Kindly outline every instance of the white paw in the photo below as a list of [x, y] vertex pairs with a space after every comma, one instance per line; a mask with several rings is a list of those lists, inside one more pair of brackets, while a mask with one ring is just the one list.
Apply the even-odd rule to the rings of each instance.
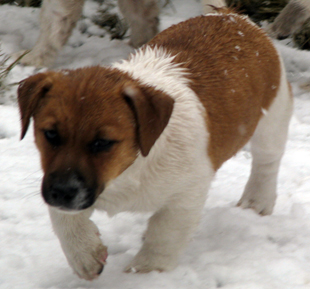
[[107, 247], [102, 244], [97, 226], [89, 219], [93, 210], [92, 208], [80, 212], [76, 214], [66, 214], [59, 210], [49, 206], [49, 211], [54, 230], [59, 239], [61, 246], [69, 264], [77, 275], [81, 278], [88, 280], [93, 280], [99, 276], [103, 269], [108, 255], [107, 251]]
[[159, 253], [151, 253], [150, 251], [144, 250], [142, 249], [129, 264], [125, 267], [124, 272], [129, 273], [147, 273], [153, 271], [157, 271], [161, 272], [165, 271], [169, 271], [175, 268], [177, 264], [176, 258], [170, 255], [162, 255]]
[[267, 200], [257, 200], [256, 198], [252, 198], [242, 197], [238, 203], [237, 202], [237, 206], [239, 206], [244, 209], [252, 209], [257, 213], [261, 215], [269, 215], [272, 213], [274, 205], [274, 201], [267, 202], [269, 201]]
[[83, 247], [79, 246], [70, 248], [66, 250], [66, 256], [68, 261], [70, 265], [74, 271], [80, 278], [88, 280], [92, 280], [98, 278], [100, 274], [103, 270], [108, 255], [107, 251], [107, 247], [103, 245], [100, 240], [100, 244], [84, 244]]

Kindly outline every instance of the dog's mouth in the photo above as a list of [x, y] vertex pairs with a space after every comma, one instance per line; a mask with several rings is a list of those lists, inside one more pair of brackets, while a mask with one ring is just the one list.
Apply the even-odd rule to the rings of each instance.
[[96, 199], [96, 187], [94, 186], [91, 187], [86, 185], [82, 177], [78, 173], [72, 172], [70, 173], [61, 174], [55, 173], [49, 174], [48, 176], [44, 176], [42, 183], [42, 194], [43, 198], [47, 204], [58, 209], [63, 211], [70, 212], [80, 211], [88, 208], [93, 205]]

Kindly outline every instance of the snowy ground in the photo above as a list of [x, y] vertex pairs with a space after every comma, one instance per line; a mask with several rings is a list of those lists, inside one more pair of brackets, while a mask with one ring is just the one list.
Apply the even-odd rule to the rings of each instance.
[[[292, 121], [286, 153], [282, 163], [278, 189], [279, 194], [273, 216], [260, 217], [250, 210], [243, 210], [234, 207], [240, 196], [249, 173], [250, 155], [246, 149], [224, 165], [218, 173], [204, 210], [201, 224], [180, 261], [180, 265], [173, 271], [168, 273], [126, 274], [121, 271], [141, 246], [141, 235], [145, 228], [147, 217], [142, 215], [120, 214], [110, 219], [103, 213], [95, 213], [93, 218], [99, 227], [105, 244], [109, 247], [108, 264], [98, 280], [91, 282], [78, 279], [68, 266], [57, 239], [52, 232], [46, 208], [39, 194], [41, 174], [38, 155], [33, 143], [32, 130], [21, 143], [19, 139], [19, 117], [16, 105], [16, 86], [1, 95], [0, 116], [0, 283], [0, 289], [78, 288], [149, 289], [155, 288], [182, 289], [211, 289], [215, 288], [236, 289], [310, 289], [310, 92], [303, 89], [305, 83], [310, 80], [310, 52], [298, 51], [277, 42], [277, 46], [283, 55], [289, 78], [292, 82], [295, 98], [295, 112]], [[127, 56], [131, 50], [125, 41], [109, 40], [109, 37], [89, 36], [91, 34], [103, 34], [86, 19], [78, 23], [87, 27], [89, 33], [82, 34], [76, 29], [57, 61], [54, 68], [74, 68], [95, 64], [106, 64]], [[0, 6], [0, 41], [3, 52], [12, 53], [31, 47], [38, 34], [38, 9], [7, 6]], [[165, 8], [161, 16], [162, 29], [181, 20], [201, 13], [200, 3], [193, 0], [173, 0], [174, 7]], [[8, 77], [7, 84], [16, 82], [36, 72], [34, 68], [17, 66]], [[84, 11], [87, 16], [93, 14], [98, 4], [88, 1]]]

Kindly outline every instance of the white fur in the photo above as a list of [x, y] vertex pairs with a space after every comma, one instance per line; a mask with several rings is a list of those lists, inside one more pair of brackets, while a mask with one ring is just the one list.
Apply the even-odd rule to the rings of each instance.
[[150, 220], [148, 229], [145, 235], [145, 241], [139, 253], [127, 268], [127, 270], [144, 271], [149, 271], [154, 269], [167, 270], [173, 269], [177, 262], [177, 258], [187, 242], [190, 233], [197, 225], [209, 185], [214, 174], [206, 149], [208, 137], [204, 118], [205, 110], [195, 93], [187, 86], [188, 79], [184, 77], [187, 73], [176, 64], [172, 64], [173, 57], [158, 48], [153, 49], [147, 48], [145, 52], [141, 50], [128, 61], [113, 66], [129, 74], [134, 78], [145, 84], [150, 84], [156, 88], [163, 91], [175, 100], [174, 109], [168, 125], [153, 147], [148, 157], [139, 156], [134, 165], [112, 183], [100, 197], [95, 206], [105, 209], [109, 214], [115, 214], [117, 210], [140, 211], [151, 211], [156, 212]]
[[288, 130], [288, 126], [293, 107], [293, 100], [290, 96], [289, 85], [287, 81], [283, 63], [281, 60], [281, 66], [282, 74], [280, 84], [277, 95], [270, 108], [266, 111], [261, 119], [251, 140], [251, 152], [253, 157], [251, 174], [248, 182], [245, 188], [243, 195], [238, 204], [243, 208], [252, 208], [257, 212], [263, 215], [271, 214], [276, 200], [276, 191], [277, 179], [280, 162], [284, 152]]
[[[195, 93], [187, 86], [188, 80], [183, 76], [187, 73], [177, 65], [171, 62], [173, 58], [165, 53], [162, 49], [147, 49], [145, 53], [140, 51], [128, 61], [118, 64], [113, 64], [116, 68], [129, 73], [143, 83], [152, 85], [156, 88], [164, 91], [175, 100], [174, 110], [167, 126], [146, 158], [139, 156], [133, 165], [108, 185], [97, 201], [94, 207], [107, 211], [110, 216], [122, 211], [129, 211], [156, 212], [150, 220], [143, 247], [136, 257], [127, 269], [135, 268], [136, 271], [169, 270], [176, 266], [178, 257], [187, 242], [190, 235], [198, 223], [210, 182], [214, 174], [206, 149], [208, 136], [204, 116], [205, 110]], [[59, 230], [58, 228], [63, 226], [63, 220], [72, 217], [54, 210], [51, 215], [55, 230], [60, 240], [70, 264], [80, 275], [88, 280], [93, 273], [94, 269], [88, 274], [83, 274], [71, 257], [77, 255], [73, 252], [86, 249], [71, 247], [73, 235], [81, 239], [87, 238], [87, 248], [92, 242], [94, 247], [98, 246], [98, 238], [94, 232], [87, 228], [88, 233], [84, 235], [75, 232], [76, 235], [69, 233], [70, 238], [64, 237], [64, 232], [68, 233], [73, 228]], [[93, 259], [95, 269], [98, 265], [90, 253], [86, 259]], [[59, 218], [55, 218], [55, 214], [61, 215], [62, 223], [58, 222]], [[86, 215], [80, 223], [86, 222]], [[78, 246], [84, 243], [79, 241]]]
[[[140, 50], [128, 60], [113, 65], [113, 67], [128, 73], [135, 79], [161, 90], [170, 95], [175, 101], [173, 112], [168, 124], [147, 157], [138, 156], [134, 164], [108, 185], [96, 202], [94, 208], [106, 210], [110, 216], [122, 211], [155, 212], [150, 219], [142, 248], [126, 268], [127, 272], [148, 272], [152, 270], [171, 270], [176, 266], [178, 259], [192, 232], [198, 224], [209, 186], [214, 174], [210, 159], [207, 154], [208, 134], [205, 122], [205, 110], [195, 93], [188, 87], [187, 71], [172, 62], [173, 57], [160, 48], [152, 49], [148, 47], [145, 51]], [[262, 118], [252, 141], [253, 163], [252, 173], [244, 194], [239, 204], [246, 208], [250, 207], [263, 214], [271, 212], [274, 204], [276, 179], [280, 160], [283, 152], [291, 110], [291, 103], [283, 65], [282, 68], [282, 79], [277, 97], [268, 111]], [[69, 215], [54, 209], [50, 209], [52, 223], [69, 263], [81, 278], [90, 279], [95, 278], [102, 265], [99, 261], [103, 253], [102, 244], [98, 236], [98, 229], [89, 219], [92, 209], [81, 212], [76, 215]]]
[[79, 277], [87, 280], [91, 280], [97, 277], [105, 262], [106, 256], [106, 248], [102, 243], [98, 229], [94, 223], [89, 219], [93, 211], [93, 207], [76, 214], [69, 214], [64, 212], [60, 213], [60, 211], [52, 207], [49, 207], [49, 213], [51, 218], [54, 231], [58, 237], [63, 250], [68, 262], [74, 271]]

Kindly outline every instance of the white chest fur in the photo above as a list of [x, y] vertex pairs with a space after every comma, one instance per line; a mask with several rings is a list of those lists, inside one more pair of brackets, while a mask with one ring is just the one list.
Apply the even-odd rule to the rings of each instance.
[[118, 69], [129, 74], [141, 82], [163, 91], [175, 100], [174, 108], [170, 121], [162, 134], [157, 141], [147, 157], [139, 155], [135, 163], [109, 184], [96, 202], [96, 208], [105, 210], [111, 215], [124, 211], [154, 211], [165, 205], [172, 198], [177, 194], [192, 193], [183, 191], [184, 188], [200, 186], [204, 186], [207, 176], [213, 176], [213, 170], [207, 155], [207, 142], [208, 136], [204, 116], [205, 110], [196, 95], [187, 85], [186, 71], [172, 62], [173, 57], [168, 55], [161, 49], [156, 48], [138, 52], [131, 60], [112, 65]]

